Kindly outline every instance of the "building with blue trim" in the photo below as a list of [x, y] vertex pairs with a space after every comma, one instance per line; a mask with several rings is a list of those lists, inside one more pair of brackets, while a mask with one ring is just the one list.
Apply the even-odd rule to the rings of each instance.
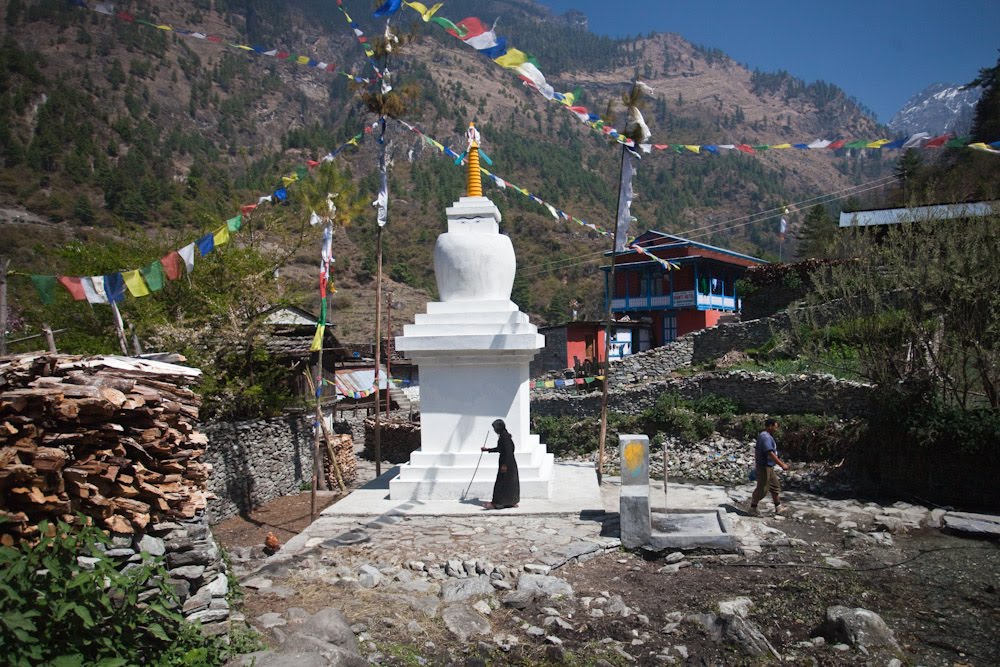
[[613, 320], [649, 321], [651, 328], [639, 332], [649, 340], [630, 341], [633, 353], [665, 344], [684, 334], [717, 325], [722, 315], [739, 312], [740, 304], [735, 285], [749, 267], [766, 264], [766, 260], [650, 229], [632, 242], [673, 267], [669, 269], [656, 259], [628, 248], [615, 254], [615, 285], [610, 285], [610, 268], [605, 266], [605, 306], [610, 297]]

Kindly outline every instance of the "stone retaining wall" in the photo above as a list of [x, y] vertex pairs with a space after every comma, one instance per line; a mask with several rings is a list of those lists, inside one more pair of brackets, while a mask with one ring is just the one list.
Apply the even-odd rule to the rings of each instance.
[[[709, 395], [725, 397], [737, 403], [743, 411], [768, 414], [828, 414], [855, 418], [867, 414], [874, 386], [838, 379], [831, 375], [815, 374], [784, 376], [766, 372], [726, 371], [701, 373], [690, 377], [652, 381], [618, 389], [613, 386], [609, 392], [609, 409], [622, 414], [639, 415], [646, 409], [654, 406], [658, 397], [665, 392], [676, 392], [690, 400]], [[566, 391], [545, 389], [533, 391], [531, 398], [532, 415], [588, 417], [600, 414], [601, 392], [576, 394]]]
[[731, 351], [743, 351], [763, 346], [778, 332], [789, 327], [788, 315], [783, 313], [777, 317], [725, 324], [687, 334], [661, 347], [628, 356], [611, 364], [612, 385], [626, 385], [669, 377], [672, 371], [711, 361]]
[[313, 436], [311, 415], [288, 415], [276, 418], [238, 422], [211, 422], [204, 424], [203, 431], [210, 441], [203, 459], [214, 467], [208, 481], [208, 488], [217, 498], [209, 501], [209, 516], [212, 523], [218, 523], [276, 498], [296, 492], [304, 482], [309, 482], [312, 474], [312, 456]]

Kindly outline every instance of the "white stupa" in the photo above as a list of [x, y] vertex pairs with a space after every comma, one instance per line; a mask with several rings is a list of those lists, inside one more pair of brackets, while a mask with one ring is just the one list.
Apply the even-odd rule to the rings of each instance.
[[459, 499], [472, 482], [468, 497], [490, 499], [498, 467], [498, 454], [484, 454], [473, 482], [481, 446], [495, 447], [497, 439], [490, 426], [497, 417], [504, 420], [514, 441], [522, 500], [551, 497], [554, 458], [529, 430], [529, 362], [544, 345], [544, 338], [510, 299], [517, 264], [510, 238], [499, 233], [500, 212], [492, 201], [482, 195], [479, 161], [479, 133], [470, 124], [468, 162], [468, 194], [446, 210], [449, 230], [438, 237], [433, 258], [440, 301], [428, 303], [426, 313], [416, 315], [415, 323], [404, 327], [403, 336], [396, 338], [396, 347], [420, 368], [421, 446], [390, 482], [390, 499]]

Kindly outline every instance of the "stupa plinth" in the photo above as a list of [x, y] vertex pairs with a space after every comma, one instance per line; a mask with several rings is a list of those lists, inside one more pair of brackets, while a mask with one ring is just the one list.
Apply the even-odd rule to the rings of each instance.
[[404, 327], [403, 335], [396, 338], [396, 347], [420, 368], [421, 446], [390, 482], [391, 499], [458, 499], [469, 489], [468, 498], [490, 498], [498, 467], [498, 455], [486, 453], [473, 480], [482, 445], [495, 446], [497, 439], [490, 426], [494, 419], [504, 419], [514, 441], [522, 499], [547, 498], [551, 495], [554, 458], [530, 431], [529, 362], [544, 345], [544, 338], [510, 299], [517, 263], [510, 238], [499, 233], [500, 212], [492, 201], [482, 195], [479, 167], [479, 134], [470, 126], [468, 194], [447, 208], [448, 232], [439, 236], [434, 251], [435, 276], [441, 301], [428, 303], [426, 313], [416, 315], [415, 323]]

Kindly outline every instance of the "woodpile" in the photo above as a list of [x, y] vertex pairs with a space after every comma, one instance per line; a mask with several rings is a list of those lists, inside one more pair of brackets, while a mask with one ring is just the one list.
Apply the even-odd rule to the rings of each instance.
[[[411, 453], [420, 448], [420, 423], [412, 422], [405, 418], [391, 418], [381, 421], [380, 447], [381, 459], [393, 463], [404, 463], [409, 461]], [[364, 421], [365, 437], [365, 448], [363, 454], [366, 459], [374, 460], [374, 419], [369, 418]]]
[[[344, 482], [348, 484], [356, 480], [357, 474], [356, 457], [354, 453], [353, 437], [349, 434], [332, 434], [330, 439], [333, 451], [336, 457]], [[328, 489], [339, 489], [334, 468], [331, 461], [329, 448], [325, 448], [323, 458], [324, 466]]]
[[0, 359], [0, 542], [7, 545], [36, 535], [41, 519], [75, 522], [79, 512], [107, 530], [124, 535], [142, 531], [153, 520], [174, 518], [190, 519], [206, 507], [206, 481], [212, 467], [200, 462], [208, 438], [196, 431], [200, 397], [188, 388], [201, 374], [196, 369], [144, 359], [35, 354]]

